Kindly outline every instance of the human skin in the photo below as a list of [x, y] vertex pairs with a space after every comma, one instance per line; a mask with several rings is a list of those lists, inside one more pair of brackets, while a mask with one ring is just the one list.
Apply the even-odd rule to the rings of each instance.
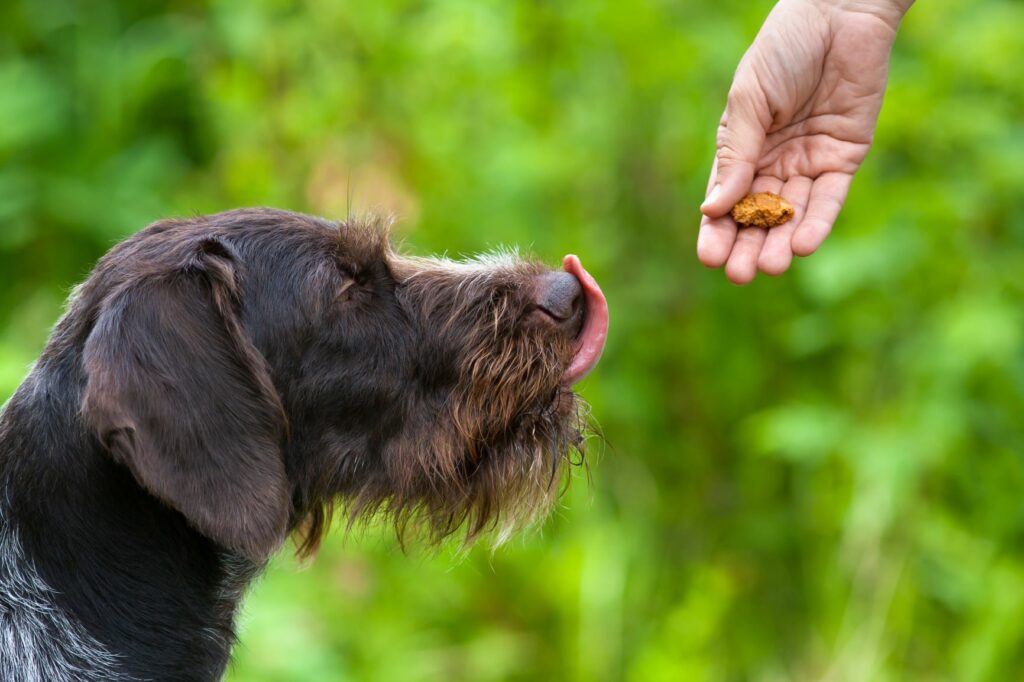
[[[717, 134], [716, 148], [697, 243], [698, 257], [706, 267], [724, 267], [727, 277], [736, 284], [750, 283], [759, 271], [778, 276], [788, 269], [794, 256], [810, 256], [828, 236], [846, 198], [853, 176], [870, 149], [885, 89], [891, 50], [900, 21], [914, 0], [782, 0], [775, 5], [737, 68]], [[728, 212], [745, 194], [772, 191], [789, 200], [797, 210], [794, 219], [770, 230], [757, 227], [738, 227]]]

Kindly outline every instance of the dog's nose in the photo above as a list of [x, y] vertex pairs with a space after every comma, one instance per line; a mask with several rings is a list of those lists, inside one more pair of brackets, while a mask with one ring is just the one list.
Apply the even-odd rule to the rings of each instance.
[[578, 332], [582, 322], [585, 303], [582, 286], [574, 275], [566, 272], [549, 272], [539, 278], [535, 302], [538, 311], [542, 312], [548, 321], [573, 333]]

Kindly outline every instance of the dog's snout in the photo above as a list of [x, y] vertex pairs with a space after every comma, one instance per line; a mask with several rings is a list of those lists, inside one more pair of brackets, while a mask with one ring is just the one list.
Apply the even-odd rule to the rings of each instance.
[[575, 276], [566, 272], [550, 272], [538, 278], [535, 302], [536, 308], [548, 322], [564, 328], [574, 333], [578, 331], [582, 322], [585, 303], [582, 286]]

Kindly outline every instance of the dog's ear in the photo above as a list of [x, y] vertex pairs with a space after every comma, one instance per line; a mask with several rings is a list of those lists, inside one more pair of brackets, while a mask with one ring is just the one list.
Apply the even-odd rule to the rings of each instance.
[[284, 412], [263, 358], [248, 338], [238, 316], [239, 301], [233, 250], [225, 242], [209, 239], [197, 242], [179, 266], [126, 283], [106, 299], [84, 348], [84, 362], [88, 378], [83, 403], [83, 418], [114, 457], [126, 465], [145, 489], [184, 515], [193, 527], [222, 545], [258, 561], [267, 558], [285, 538], [290, 506], [282, 449], [286, 426]]

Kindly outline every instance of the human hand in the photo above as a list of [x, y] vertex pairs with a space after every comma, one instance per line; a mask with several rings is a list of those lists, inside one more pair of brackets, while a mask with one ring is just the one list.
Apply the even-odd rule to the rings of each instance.
[[[786, 272], [794, 255], [807, 256], [814, 252], [830, 232], [845, 199], [854, 174], [870, 148], [885, 89], [890, 53], [900, 19], [914, 0], [781, 0], [773, 9], [737, 69], [717, 135], [717, 147], [697, 243], [698, 258], [708, 267], [725, 267], [726, 276], [737, 285], [752, 281], [758, 270], [774, 276]], [[776, 228], [738, 227], [728, 212], [747, 193], [766, 191], [780, 194], [795, 206], [795, 217]]]

